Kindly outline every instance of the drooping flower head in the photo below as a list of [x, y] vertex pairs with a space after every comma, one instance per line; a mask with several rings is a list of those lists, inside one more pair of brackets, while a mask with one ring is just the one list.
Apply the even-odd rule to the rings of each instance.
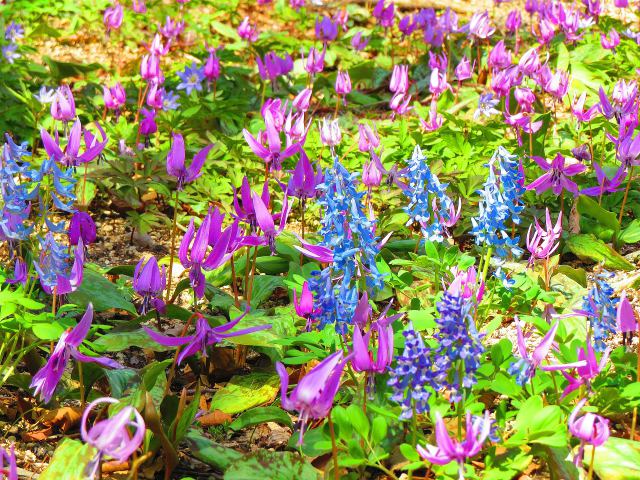
[[172, 145], [168, 153], [166, 165], [168, 174], [177, 178], [177, 186], [178, 190], [182, 190], [185, 183], [191, 182], [198, 178], [202, 173], [201, 171], [208, 154], [213, 147], [213, 144], [209, 144], [194, 155], [192, 163], [189, 167], [185, 167], [185, 144], [182, 135], [174, 132]]

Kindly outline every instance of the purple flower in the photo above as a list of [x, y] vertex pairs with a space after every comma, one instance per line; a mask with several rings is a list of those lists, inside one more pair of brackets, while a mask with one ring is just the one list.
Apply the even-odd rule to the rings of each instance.
[[166, 162], [167, 172], [170, 175], [176, 177], [177, 181], [177, 189], [182, 190], [185, 183], [194, 181], [201, 175], [201, 171], [208, 154], [213, 147], [213, 144], [208, 145], [195, 154], [192, 162], [189, 167], [185, 167], [185, 147], [184, 140], [181, 134], [173, 133], [173, 143], [168, 153]]
[[381, 26], [386, 29], [392, 27], [394, 23], [395, 17], [395, 5], [392, 1], [388, 6], [385, 7], [385, 0], [378, 0], [378, 1], [372, 12], [374, 17], [376, 18]]
[[348, 359], [343, 359], [343, 352], [340, 350], [327, 357], [300, 379], [297, 385], [287, 397], [287, 391], [289, 383], [289, 376], [285, 367], [282, 363], [276, 361], [276, 369], [281, 381], [281, 406], [286, 410], [294, 410], [299, 413], [300, 421], [300, 432], [298, 444], [301, 444], [306, 425], [311, 419], [322, 419], [328, 415], [333, 405], [333, 401], [340, 385], [340, 381], [343, 370]]
[[428, 444], [424, 448], [419, 444], [416, 448], [420, 456], [431, 463], [438, 465], [445, 465], [453, 461], [457, 462], [459, 470], [459, 478], [464, 479], [464, 465], [467, 459], [474, 457], [481, 451], [483, 445], [490, 433], [491, 425], [488, 411], [486, 411], [483, 422], [473, 422], [471, 413], [466, 413], [466, 432], [465, 439], [461, 441], [451, 438], [443, 419], [439, 412], [435, 412], [435, 432], [436, 446]]
[[302, 296], [298, 297], [296, 288], [293, 292], [293, 302], [295, 311], [297, 315], [303, 318], [308, 319], [313, 311], [314, 304], [313, 299], [313, 295], [310, 289], [307, 280], [303, 283], [301, 295]]
[[148, 51], [153, 55], [159, 57], [163, 56], [167, 54], [169, 50], [171, 41], [170, 40], [165, 44], [163, 43], [162, 36], [158, 33], [156, 33], [151, 43], [148, 47]]
[[104, 13], [103, 18], [103, 22], [107, 30], [107, 34], [109, 34], [111, 30], [115, 30], [119, 29], [122, 23], [123, 19], [123, 9], [122, 5], [117, 2], [115, 4], [107, 8]]
[[[14, 449], [14, 445], [12, 443], [8, 451], [0, 447], [0, 474], [5, 475], [7, 480], [19, 480], [19, 474], [18, 476], [17, 466]], [[7, 462], [7, 466], [5, 468], [5, 461]]]
[[140, 133], [148, 138], [153, 133], [157, 132], [157, 125], [155, 121], [156, 113], [154, 110], [150, 110], [143, 107], [140, 111], [143, 117], [140, 122], [139, 131]]
[[68, 232], [70, 244], [76, 246], [81, 241], [83, 245], [87, 245], [96, 241], [96, 226], [90, 215], [86, 212], [80, 211], [76, 211], [72, 216], [69, 226], [69, 232]]
[[230, 332], [244, 317], [249, 312], [247, 311], [236, 318], [222, 325], [211, 327], [207, 319], [201, 314], [197, 314], [197, 320], [194, 335], [175, 337], [166, 336], [158, 333], [146, 327], [142, 327], [156, 343], [170, 347], [179, 347], [186, 346], [180, 352], [177, 358], [177, 363], [180, 364], [187, 358], [199, 352], [205, 357], [207, 356], [207, 347], [214, 345], [228, 338], [239, 336], [271, 328], [270, 324], [256, 326]]
[[204, 66], [203, 73], [205, 78], [210, 82], [215, 81], [219, 78], [221, 71], [220, 61], [216, 54], [216, 49], [210, 49], [208, 58]]
[[143, 301], [141, 311], [142, 315], [146, 314], [154, 300], [161, 300], [161, 296], [166, 284], [166, 268], [163, 264], [162, 270], [160, 270], [155, 256], [150, 256], [145, 265], [143, 257], [135, 267], [132, 283], [134, 291], [143, 297]]
[[[562, 232], [562, 212], [559, 213], [555, 226], [551, 219], [548, 207], [546, 210], [546, 228], [542, 227], [535, 217], [534, 222], [529, 226], [526, 243], [528, 251], [532, 254], [529, 262], [532, 266], [536, 259], [547, 259], [559, 246], [559, 242]], [[533, 227], [534, 229], [533, 237], [531, 234]]]
[[534, 156], [533, 159], [546, 173], [541, 176], [526, 187], [529, 190], [535, 190], [538, 195], [551, 188], [555, 195], [560, 195], [564, 189], [576, 195], [578, 194], [578, 185], [568, 178], [583, 172], [587, 169], [585, 165], [579, 163], [567, 166], [565, 166], [565, 158], [559, 152], [551, 163], [540, 157]]
[[521, 57], [518, 63], [518, 67], [522, 73], [531, 77], [535, 75], [540, 69], [542, 65], [540, 61], [538, 52], [536, 48], [532, 48], [524, 53]]
[[86, 311], [79, 323], [74, 328], [63, 332], [54, 350], [44, 366], [34, 375], [30, 387], [34, 389], [34, 395], [40, 394], [43, 401], [48, 402], [50, 401], [59, 382], [64, 372], [67, 362], [71, 358], [81, 362], [92, 362], [110, 368], [124, 368], [114, 360], [104, 357], [92, 357], [81, 353], [78, 349], [87, 335], [91, 326], [93, 315], [93, 307], [90, 302]]
[[571, 151], [572, 155], [579, 161], [583, 162], [592, 160], [591, 153], [588, 144], [583, 144], [579, 146], [572, 148]]
[[602, 48], [614, 51], [615, 54], [615, 48], [619, 45], [620, 41], [620, 37], [617, 31], [613, 27], [609, 32], [608, 36], [601, 34], [601, 44]]
[[389, 106], [392, 111], [392, 118], [396, 115], [402, 116], [409, 112], [412, 108], [410, 106], [411, 100], [411, 96], [404, 92], [400, 91], [394, 94], [389, 103]]
[[[120, 403], [115, 398], [103, 397], [95, 400], [88, 405], [83, 413], [81, 423], [81, 436], [83, 441], [95, 448], [99, 452], [89, 465], [88, 478], [93, 478], [98, 471], [103, 457], [107, 456], [118, 462], [126, 462], [141, 445], [144, 439], [146, 428], [145, 422], [140, 414], [134, 407], [127, 405], [118, 410], [113, 416], [97, 422], [89, 429], [87, 429], [87, 422], [90, 414], [94, 407], [102, 403], [113, 404]], [[134, 428], [135, 432], [132, 436], [130, 429]]]
[[16, 258], [14, 268], [14, 273], [12, 278], [6, 278], [5, 282], [9, 284], [14, 284], [21, 283], [25, 287], [28, 277], [28, 268], [26, 263], [21, 258]]
[[[442, 125], [444, 120], [442, 116], [437, 113], [437, 102], [435, 98], [433, 98], [431, 104], [429, 111], [429, 117], [428, 121], [424, 120], [421, 116], [419, 119], [420, 124], [424, 130], [430, 132], [438, 130]], [[436, 200], [434, 197], [434, 201]]]
[[68, 85], [63, 85], [57, 89], [51, 105], [50, 111], [53, 118], [60, 121], [67, 122], [72, 120], [76, 117], [75, 101], [72, 93]]
[[623, 293], [618, 304], [617, 310], [616, 321], [618, 330], [624, 334], [628, 333], [632, 333], [636, 331], [638, 326], [637, 323], [637, 319], [635, 311], [633, 307], [626, 296], [626, 292]]
[[473, 117], [475, 121], [481, 116], [490, 117], [500, 113], [495, 107], [499, 104], [499, 99], [493, 97], [493, 93], [488, 93], [479, 95], [478, 103], [478, 107], [475, 112]]
[[313, 92], [311, 88], [305, 88], [296, 96], [292, 102], [293, 107], [300, 111], [305, 112], [309, 109], [311, 99]]
[[338, 34], [338, 28], [337, 24], [332, 21], [329, 17], [324, 16], [320, 19], [316, 19], [315, 26], [315, 34], [317, 39], [325, 43], [325, 44], [334, 40], [335, 40]]
[[119, 82], [112, 87], [103, 86], [103, 93], [104, 103], [106, 108], [112, 110], [117, 110], [121, 107], [126, 103], [126, 94], [124, 89]]
[[504, 69], [511, 65], [511, 51], [506, 48], [504, 40], [500, 40], [493, 48], [489, 54], [487, 63], [489, 67], [495, 70]]
[[591, 390], [590, 384], [593, 379], [597, 377], [607, 363], [609, 356], [609, 349], [606, 349], [602, 355], [600, 362], [597, 361], [596, 355], [590, 339], [587, 340], [586, 348], [578, 349], [578, 361], [584, 364], [577, 367], [575, 372], [579, 375], [577, 379], [567, 373], [563, 369], [562, 373], [569, 383], [563, 392], [561, 398], [565, 397], [572, 392], [578, 389], [583, 385], [587, 386]]
[[508, 32], [512, 33], [516, 33], [520, 27], [522, 20], [520, 12], [518, 9], [513, 9], [508, 13], [505, 23], [505, 27]]
[[446, 75], [446, 71], [441, 72], [439, 68], [434, 68], [431, 73], [430, 78], [430, 84], [429, 88], [431, 92], [435, 98], [439, 97], [444, 91], [451, 88], [447, 80]]
[[409, 83], [408, 72], [409, 66], [400, 64], [401, 65], [394, 65], [391, 76], [389, 88], [391, 92], [396, 93], [406, 93], [409, 87]]
[[495, 32], [495, 28], [491, 25], [489, 16], [487, 11], [482, 12], [478, 12], [474, 13], [469, 23], [466, 27], [468, 31], [470, 36], [474, 37], [477, 39], [485, 39], [491, 36]]
[[190, 95], [194, 90], [201, 91], [202, 89], [202, 82], [205, 77], [203, 67], [197, 67], [194, 61], [191, 66], [186, 66], [183, 71], [178, 71], [177, 74], [181, 81], [176, 88], [179, 90], [185, 90], [187, 95]]
[[320, 51], [315, 48], [316, 47], [311, 47], [308, 55], [306, 60], [303, 55], [304, 67], [305, 71], [311, 75], [322, 72], [324, 68], [324, 61], [326, 53], [326, 46]]
[[522, 112], [530, 113], [534, 113], [533, 104], [537, 98], [531, 89], [527, 87], [516, 87], [514, 90], [514, 96]]
[[258, 141], [247, 129], [243, 129], [243, 134], [245, 139], [251, 150], [267, 164], [272, 170], [279, 171], [282, 167], [282, 160], [288, 158], [300, 150], [300, 144], [296, 143], [290, 145], [282, 151], [282, 142], [277, 127], [275, 119], [270, 110], [266, 109], [264, 112], [265, 130], [268, 148]]
[[[369, 373], [384, 373], [391, 363], [393, 356], [394, 344], [392, 322], [399, 317], [396, 316], [380, 318], [378, 321], [373, 322], [368, 332], [363, 336], [359, 325], [354, 325], [353, 342], [353, 355], [351, 359], [351, 364], [354, 371], [359, 372], [365, 371]], [[378, 345], [377, 352], [369, 348], [371, 343], [372, 335], [374, 331], [378, 340]]]
[[363, 167], [362, 180], [363, 184], [369, 188], [376, 187], [380, 185], [382, 180], [382, 172], [377, 168], [376, 164], [373, 160], [369, 162], [364, 161]]
[[185, 26], [184, 20], [178, 21], [173, 21], [168, 15], [163, 26], [158, 25], [158, 29], [161, 34], [166, 38], [170, 39], [178, 37], [183, 31]]
[[146, 7], [145, 0], [133, 0], [132, 3], [132, 9], [137, 13], [146, 13], [147, 9]]
[[160, 61], [158, 56], [154, 54], [147, 54], [142, 57], [140, 68], [140, 73], [142, 78], [146, 80], [150, 80], [157, 79], [161, 77], [162, 73], [160, 69]]
[[586, 98], [586, 92], [583, 92], [578, 98], [573, 101], [571, 108], [573, 114], [579, 122], [583, 122], [586, 123], [592, 120], [597, 114], [599, 105], [597, 103], [585, 111], [584, 106]]
[[573, 410], [569, 418], [568, 423], [569, 432], [575, 437], [580, 440], [580, 446], [578, 452], [574, 458], [574, 464], [579, 465], [582, 461], [584, 450], [584, 446], [588, 444], [595, 448], [604, 444], [610, 436], [609, 421], [602, 416], [589, 412], [579, 417], [577, 415], [586, 403], [586, 399], [582, 399]]
[[280, 57], [273, 52], [269, 52], [264, 56], [264, 60], [257, 56], [256, 61], [260, 77], [264, 80], [270, 79], [273, 83], [277, 78], [279, 76], [287, 75], [293, 68], [293, 61], [289, 53], [282, 57]]
[[612, 178], [608, 178], [604, 171], [597, 162], [593, 162], [592, 164], [595, 171], [598, 182], [598, 186], [590, 187], [583, 189], [579, 193], [590, 196], [599, 196], [605, 193], [613, 193], [619, 191], [623, 180], [626, 176], [627, 172], [624, 166], [621, 166], [616, 172]]
[[301, 150], [300, 158], [295, 168], [292, 172], [287, 187], [287, 191], [290, 196], [300, 199], [303, 203], [303, 209], [305, 200], [316, 197], [316, 188], [318, 184], [322, 183], [322, 173], [320, 170], [316, 173], [307, 155]]
[[567, 73], [559, 70], [554, 73], [544, 85], [544, 89], [558, 100], [562, 100], [562, 99], [566, 94], [568, 90], [569, 84], [569, 77]]
[[640, 155], [640, 133], [633, 137], [633, 130], [630, 128], [623, 132], [622, 132], [618, 139], [616, 151], [616, 156], [617, 158], [625, 169], [629, 169], [630, 167], [640, 165], [638, 158]]
[[75, 167], [81, 164], [90, 162], [100, 155], [107, 142], [107, 138], [101, 127], [96, 123], [97, 126], [102, 136], [102, 142], [87, 142], [85, 137], [85, 151], [81, 154], [79, 153], [81, 140], [82, 128], [80, 120], [76, 120], [69, 134], [68, 141], [64, 151], [60, 148], [59, 139], [54, 140], [45, 129], [41, 129], [41, 138], [45, 149], [49, 157], [65, 166]]
[[[288, 198], [286, 193], [283, 201], [282, 210], [279, 215], [274, 215], [270, 214], [262, 198], [253, 192], [252, 195], [253, 208], [255, 212], [257, 224], [262, 231], [262, 235], [253, 234], [245, 238], [242, 242], [246, 245], [265, 245], [269, 246], [272, 255], [276, 255], [276, 238], [285, 228], [290, 210], [290, 206], [288, 202]], [[279, 225], [277, 229], [274, 220], [279, 218]]]
[[455, 69], [455, 73], [456, 79], [460, 82], [464, 81], [464, 80], [472, 78], [472, 72], [470, 63], [469, 59], [464, 55]]
[[361, 152], [366, 153], [379, 147], [380, 145], [380, 139], [375, 128], [373, 129], [368, 125], [364, 123], [359, 123], [358, 128], [359, 134], [358, 147]]
[[338, 121], [338, 119], [330, 120], [325, 116], [320, 126], [320, 135], [322, 144], [330, 147], [333, 156], [335, 156], [334, 151], [335, 147], [340, 143], [342, 139], [342, 135], [340, 127]]
[[361, 51], [365, 49], [368, 44], [370, 40], [370, 37], [367, 37], [363, 36], [363, 32], [359, 31], [352, 37], [351, 43], [352, 47], [357, 51]]
[[330, 248], [320, 245], [314, 245], [307, 242], [299, 238], [302, 246], [295, 246], [295, 248], [308, 258], [315, 260], [321, 263], [333, 263], [333, 252]]
[[335, 84], [335, 90], [338, 95], [342, 95], [344, 96], [350, 93], [352, 88], [351, 81], [349, 76], [348, 71], [338, 71]]

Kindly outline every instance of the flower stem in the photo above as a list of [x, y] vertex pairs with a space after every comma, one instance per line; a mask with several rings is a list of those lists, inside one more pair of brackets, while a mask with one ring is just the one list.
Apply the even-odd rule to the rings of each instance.
[[82, 362], [78, 362], [77, 364], [78, 368], [79, 388], [80, 398], [81, 408], [84, 410], [86, 402], [85, 401], [85, 393], [84, 384], [83, 369]]
[[335, 436], [335, 431], [333, 422], [331, 417], [332, 411], [330, 411], [328, 417], [328, 422], [330, 430], [331, 441], [332, 447], [332, 455], [334, 466], [334, 479], [339, 480], [340, 476], [339, 475], [339, 471], [337, 451]]
[[591, 480], [593, 477], [594, 464], [595, 452], [595, 446], [592, 446], [591, 456], [588, 473], [587, 478], [587, 480]]
[[174, 206], [174, 211], [171, 234], [170, 253], [170, 259], [168, 275], [168, 282], [166, 296], [166, 301], [169, 302], [171, 293], [172, 281], [172, 273], [174, 260], [175, 248], [176, 233], [177, 219], [179, 199], [179, 192], [177, 189], [176, 192]]
[[[169, 373], [167, 377], [167, 382], [165, 388], [165, 396], [167, 395], [170, 389], [170, 386], [175, 375], [175, 370], [177, 363], [177, 361], [181, 348], [179, 345], [176, 349], [171, 367]], [[189, 318], [180, 335], [182, 338], [186, 333], [192, 322], [192, 320], [200, 315], [199, 313], [193, 313]]]
[[635, 437], [635, 433], [637, 422], [637, 405], [633, 410], [632, 422], [630, 436], [630, 440], [634, 441]]
[[240, 306], [238, 291], [237, 284], [237, 278], [235, 266], [235, 260], [233, 255], [232, 254], [231, 259], [232, 288], [234, 296], [234, 303], [236, 307]]
[[488, 272], [489, 265], [492, 252], [492, 246], [489, 246], [489, 247], [485, 256], [480, 285], [484, 284], [485, 283]]
[[624, 208], [627, 200], [633, 174], [633, 172], [634, 166], [631, 166], [629, 171], [629, 175], [624, 195], [622, 203], [619, 214], [618, 221], [621, 225], [623, 215], [624, 213]]

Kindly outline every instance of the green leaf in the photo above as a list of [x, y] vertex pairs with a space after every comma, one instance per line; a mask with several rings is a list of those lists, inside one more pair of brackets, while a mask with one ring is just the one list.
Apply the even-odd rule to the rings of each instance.
[[233, 376], [225, 386], [216, 392], [211, 402], [211, 411], [220, 410], [225, 413], [232, 414], [238, 413], [274, 400], [278, 391], [280, 384], [280, 380], [278, 375], [274, 373], [267, 373], [253, 372], [246, 375], [239, 375]]
[[270, 298], [276, 288], [284, 286], [283, 278], [278, 276], [264, 275], [259, 275], [254, 277], [251, 299], [251, 305], [255, 308]]
[[94, 344], [102, 349], [102, 351], [111, 352], [119, 352], [131, 347], [136, 347], [146, 349], [151, 349], [154, 351], [169, 351], [174, 350], [174, 347], [167, 347], [159, 344], [152, 340], [147, 332], [141, 329], [130, 331], [112, 331], [96, 340]]
[[104, 278], [102, 274], [91, 269], [85, 267], [83, 281], [80, 287], [76, 291], [68, 294], [69, 302], [74, 303], [82, 308], [86, 308], [90, 301], [93, 305], [95, 311], [100, 312], [115, 309], [124, 310], [133, 314], [137, 313], [135, 307], [130, 301], [126, 299], [116, 285]]
[[190, 451], [196, 458], [205, 463], [221, 470], [226, 470], [229, 466], [238, 461], [244, 456], [241, 453], [229, 448], [216, 443], [204, 436], [202, 432], [192, 427], [187, 433], [185, 438], [189, 446]]
[[226, 471], [224, 477], [225, 480], [250, 480], [267, 479], [290, 480], [317, 480], [322, 478], [319, 472], [310, 464], [296, 453], [287, 451], [283, 452], [273, 452], [265, 450], [259, 450], [233, 463]]
[[95, 457], [98, 453], [95, 448], [78, 440], [66, 438], [58, 445], [51, 461], [45, 470], [37, 477], [41, 480], [75, 480], [87, 477], [85, 473], [89, 464]]
[[259, 407], [251, 409], [238, 416], [229, 426], [232, 430], [237, 431], [247, 427], [268, 422], [274, 422], [289, 426], [293, 425], [290, 416], [280, 408], [275, 406], [268, 406], [266, 407]]
[[578, 469], [569, 458], [569, 450], [568, 446], [556, 447], [543, 446], [542, 448], [550, 468], [551, 478], [559, 480], [578, 480], [580, 477]]
[[[617, 437], [609, 437], [608, 441], [595, 449], [594, 468], [598, 478], [609, 480], [636, 480], [640, 479], [640, 442], [630, 440]], [[585, 445], [583, 463], [586, 469], [591, 459], [592, 449], [591, 445]]]
[[42, 57], [49, 67], [52, 77], [58, 81], [65, 78], [72, 77], [82, 77], [86, 73], [97, 70], [103, 67], [98, 63], [85, 64], [79, 63], [58, 61], [47, 56]]
[[371, 434], [372, 444], [375, 445], [379, 443], [386, 438], [387, 434], [387, 422], [383, 417], [377, 416], [372, 420], [372, 425]]
[[640, 242], [640, 219], [635, 219], [624, 229], [620, 233], [617, 238], [618, 242], [622, 243], [629, 244]]
[[572, 235], [567, 238], [566, 243], [566, 248], [577, 256], [582, 259], [589, 259], [598, 262], [604, 261], [605, 267], [619, 270], [630, 271], [635, 269], [634, 265], [627, 260], [605, 243], [591, 235], [579, 234], [581, 235]]
[[360, 406], [355, 404], [351, 404], [347, 409], [347, 414], [351, 423], [358, 434], [363, 438], [367, 438], [369, 433], [370, 427], [369, 421], [367, 417]]
[[578, 196], [577, 205], [577, 209], [580, 214], [587, 216], [594, 220], [596, 220], [598, 224], [608, 228], [617, 233], [620, 229], [620, 225], [615, 214], [606, 210], [593, 199], [585, 195]]

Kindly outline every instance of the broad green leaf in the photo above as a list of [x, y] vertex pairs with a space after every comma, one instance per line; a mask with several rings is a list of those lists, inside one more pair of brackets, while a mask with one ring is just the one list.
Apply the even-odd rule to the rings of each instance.
[[225, 413], [232, 414], [238, 413], [263, 404], [273, 401], [277, 394], [280, 384], [280, 380], [277, 374], [273, 373], [266, 373], [254, 372], [246, 375], [239, 375], [233, 376], [225, 386], [216, 392], [211, 402], [211, 411], [219, 410]]
[[296, 453], [287, 451], [283, 452], [273, 452], [265, 450], [261, 450], [254, 453], [250, 454], [235, 462], [225, 471], [224, 480], [250, 480], [267, 479], [290, 480], [318, 480], [322, 478], [320, 473], [310, 464]]
[[569, 236], [566, 241], [566, 248], [577, 256], [582, 259], [589, 259], [598, 262], [604, 261], [605, 267], [618, 270], [630, 271], [636, 269], [632, 264], [609, 246], [602, 241], [596, 238], [592, 235], [579, 234]]
[[[595, 449], [594, 466], [594, 470], [598, 478], [609, 480], [636, 480], [640, 479], [640, 442], [630, 440], [617, 437], [610, 437], [605, 443]], [[592, 449], [591, 445], [585, 445], [583, 464], [587, 469], [591, 459]]]
[[41, 480], [76, 480], [86, 478], [86, 474], [89, 463], [96, 457], [97, 453], [95, 448], [78, 440], [66, 438], [58, 445], [51, 461], [45, 470], [37, 477]]
[[612, 230], [616, 233], [620, 230], [620, 225], [615, 214], [606, 210], [593, 199], [591, 197], [584, 195], [578, 196], [577, 205], [577, 209], [579, 213], [597, 221], [597, 223]]
[[125, 350], [130, 347], [136, 347], [146, 349], [151, 349], [155, 351], [170, 351], [176, 349], [172, 347], [167, 347], [159, 344], [150, 338], [147, 332], [142, 329], [138, 329], [131, 331], [112, 331], [104, 335], [95, 341], [94, 345], [100, 347], [107, 352], [119, 352]]
[[[251, 303], [254, 308], [256, 308], [269, 299], [276, 288], [284, 286], [283, 278], [278, 276], [264, 275], [259, 275], [254, 277], [251, 298]], [[287, 266], [288, 262], [286, 262]]]
[[85, 267], [82, 285], [76, 291], [68, 294], [69, 302], [74, 303], [82, 308], [86, 308], [90, 301], [93, 305], [95, 311], [100, 312], [115, 309], [124, 310], [136, 315], [136, 310], [134, 306], [130, 301], [126, 299], [116, 285], [108, 280], [100, 273]]
[[86, 73], [100, 69], [102, 66], [98, 63], [85, 64], [79, 63], [58, 61], [44, 55], [43, 59], [49, 67], [52, 77], [58, 81], [70, 77], [82, 77]]
[[624, 229], [619, 233], [617, 240], [621, 243], [630, 244], [640, 242], [640, 219], [635, 219]]
[[221, 470], [226, 470], [229, 466], [238, 461], [244, 456], [241, 453], [227, 447], [225, 447], [204, 436], [202, 432], [192, 427], [187, 433], [185, 438], [189, 446], [189, 450], [196, 458], [205, 463]]
[[232, 430], [237, 431], [247, 427], [268, 422], [274, 422], [289, 426], [293, 425], [291, 418], [285, 411], [278, 407], [274, 406], [269, 406], [265, 407], [259, 407], [248, 410], [240, 415], [229, 425]]

